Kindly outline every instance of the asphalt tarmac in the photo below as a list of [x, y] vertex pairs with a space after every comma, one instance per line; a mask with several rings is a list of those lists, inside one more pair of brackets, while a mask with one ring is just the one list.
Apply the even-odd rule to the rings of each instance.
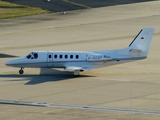
[[[53, 107], [44, 107], [20, 105], [0, 104], [0, 119], [14, 120], [12, 119], [20, 120], [37, 119], [42, 120], [46, 119], [75, 120], [87, 119], [88, 120], [130, 120], [134, 119], [139, 120], [159, 120], [160, 104], [160, 73], [160, 67], [159, 62], [160, 58], [159, 54], [160, 34], [160, 25], [159, 23], [160, 15], [159, 11], [160, 1], [153, 1], [151, 2], [146, 2], [113, 6], [73, 11], [69, 11], [65, 14], [57, 13], [10, 19], [6, 19], [0, 20], [0, 37], [1, 45], [0, 49], [2, 54], [17, 56], [24, 56], [34, 50], [73, 51], [88, 51], [95, 50], [114, 49], [127, 47], [140, 30], [144, 27], [155, 27], [155, 32], [147, 59], [140, 61], [134, 62], [108, 67], [101, 68], [86, 72], [82, 72], [80, 77], [74, 78], [73, 73], [57, 70], [49, 71], [53, 73], [51, 74], [38, 75], [43, 70], [35, 69], [26, 69], [24, 75], [19, 75], [18, 72], [19, 68], [13, 68], [5, 66], [4, 62], [12, 58], [0, 58], [0, 100], [9, 100], [17, 102], [22, 101], [26, 103], [31, 102], [43, 104], [53, 104]], [[86, 109], [82, 109], [83, 106]], [[104, 110], [99, 110], [103, 108]]]
[[32, 1], [24, 0], [4, 0], [6, 1], [18, 4], [33, 6], [35, 7], [39, 7], [46, 10], [57, 12], [66, 11], [75, 10], [84, 9], [100, 7], [111, 6], [118, 5], [129, 4], [143, 2], [147, 2], [152, 1], [154, 0], [121, 0], [123, 1], [115, 0], [50, 0], [50, 2], [45, 2], [49, 0], [30, 0]]

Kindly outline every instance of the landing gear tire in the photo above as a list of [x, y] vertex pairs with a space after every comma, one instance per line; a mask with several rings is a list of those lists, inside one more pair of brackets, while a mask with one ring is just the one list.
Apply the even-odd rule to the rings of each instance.
[[22, 70], [21, 68], [19, 71], [19, 74], [23, 74], [24, 72], [23, 68]]

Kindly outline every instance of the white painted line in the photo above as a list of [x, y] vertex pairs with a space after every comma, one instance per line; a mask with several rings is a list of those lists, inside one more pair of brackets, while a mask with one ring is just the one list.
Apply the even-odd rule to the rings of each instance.
[[66, 108], [82, 109], [87, 110], [97, 110], [104, 111], [119, 112], [129, 113], [140, 114], [145, 114], [156, 115], [160, 115], [160, 111], [146, 110], [138, 110], [134, 109], [120, 108], [105, 107], [95, 106], [86, 106], [80, 105], [68, 104], [64, 104], [50, 103], [34, 102], [23, 101], [15, 100], [4, 100], [0, 99], [0, 104], [4, 104], [19, 105], [30, 106], [45, 107], [51, 107]]

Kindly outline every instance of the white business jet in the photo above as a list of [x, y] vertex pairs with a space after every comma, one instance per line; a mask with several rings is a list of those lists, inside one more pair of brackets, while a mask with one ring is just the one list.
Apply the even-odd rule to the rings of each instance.
[[91, 51], [87, 52], [83, 51], [81, 52], [77, 51], [35, 51], [30, 53], [26, 56], [10, 60], [5, 63], [5, 65], [15, 67], [20, 67], [19, 74], [23, 74], [24, 72], [23, 68], [62, 68], [65, 70], [70, 71], [74, 71], [74, 76], [78, 76], [80, 72], [93, 69], [96, 68], [118, 64], [132, 61], [137, 60], [141, 60], [147, 58], [147, 56], [150, 45], [154, 31], [154, 28], [143, 28], [135, 38], [130, 44], [128, 47], [121, 49], [111, 50]]

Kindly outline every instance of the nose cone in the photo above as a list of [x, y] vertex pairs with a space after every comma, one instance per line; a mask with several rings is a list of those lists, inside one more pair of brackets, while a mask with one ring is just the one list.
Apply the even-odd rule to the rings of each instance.
[[12, 66], [13, 65], [13, 61], [11, 60], [8, 61], [4, 63], [6, 64], [4, 65], [8, 66]]
[[17, 58], [10, 60], [5, 63], [6, 66], [18, 67], [21, 62], [22, 62], [21, 58]]

